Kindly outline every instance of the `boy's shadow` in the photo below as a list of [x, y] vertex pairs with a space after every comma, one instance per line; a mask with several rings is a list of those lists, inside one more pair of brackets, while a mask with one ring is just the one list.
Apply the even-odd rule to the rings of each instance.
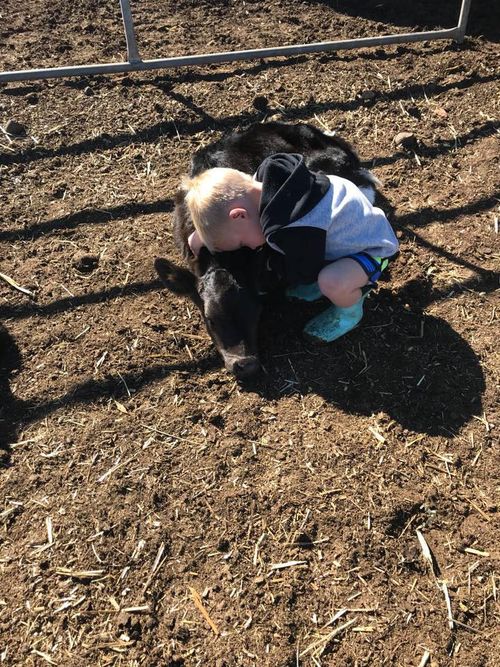
[[15, 398], [11, 390], [10, 383], [14, 374], [21, 369], [21, 356], [17, 344], [4, 325], [0, 323], [0, 466], [9, 465], [11, 449], [10, 445], [17, 440], [17, 431], [18, 419], [23, 410], [24, 403]]
[[431, 435], [452, 435], [475, 415], [481, 414], [481, 397], [485, 387], [483, 372], [476, 356], [469, 344], [442, 319], [422, 313], [417, 306], [406, 303], [410, 299], [412, 285], [395, 300], [394, 293], [381, 288], [378, 294], [368, 300], [361, 326], [336, 342], [324, 346], [307, 343], [301, 335], [302, 327], [308, 319], [325, 308], [326, 303], [306, 304], [289, 304], [272, 308], [272, 322], [269, 310], [262, 321], [262, 361], [269, 375], [254, 390], [269, 399], [276, 399], [291, 391], [314, 392], [347, 413], [365, 415], [383, 412], [407, 429]]

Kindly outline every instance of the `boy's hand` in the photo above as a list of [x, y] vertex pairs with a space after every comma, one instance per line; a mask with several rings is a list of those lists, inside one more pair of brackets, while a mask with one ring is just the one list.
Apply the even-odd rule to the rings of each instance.
[[204, 245], [196, 230], [190, 234], [188, 238], [188, 244], [192, 252], [196, 256], [198, 256], [201, 249]]

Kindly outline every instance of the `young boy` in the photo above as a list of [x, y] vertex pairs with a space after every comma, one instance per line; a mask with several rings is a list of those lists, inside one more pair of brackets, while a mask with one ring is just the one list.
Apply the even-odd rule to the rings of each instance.
[[388, 259], [398, 251], [398, 241], [384, 213], [372, 205], [356, 185], [344, 178], [313, 172], [307, 168], [300, 154], [274, 154], [261, 164], [254, 177], [233, 169], [215, 168], [206, 171], [187, 182], [186, 202], [196, 228], [189, 238], [190, 247], [196, 255], [204, 244], [212, 252], [234, 250], [245, 245], [254, 249], [265, 243], [281, 256], [286, 282], [293, 287], [287, 291], [289, 295], [311, 301], [325, 295], [334, 305], [307, 323], [303, 332], [317, 341], [332, 342], [358, 325], [363, 313], [362, 305], [366, 295], [388, 263]]

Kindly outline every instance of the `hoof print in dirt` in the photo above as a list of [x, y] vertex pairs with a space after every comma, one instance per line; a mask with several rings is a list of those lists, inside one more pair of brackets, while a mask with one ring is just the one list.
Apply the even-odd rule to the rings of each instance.
[[136, 641], [140, 639], [142, 634], [142, 629], [140, 621], [134, 619], [132, 615], [122, 611], [116, 618], [117, 629], [116, 627], [116, 635], [123, 638], [127, 637], [126, 641]]
[[314, 545], [313, 541], [310, 536], [305, 533], [300, 533], [296, 539], [296, 545], [301, 548], [304, 549], [312, 549]]
[[6, 133], [12, 137], [24, 137], [27, 135], [27, 131], [26, 126], [19, 122], [11, 118], [7, 123], [4, 129]]
[[77, 253], [73, 258], [73, 267], [81, 273], [88, 274], [93, 272], [98, 266], [99, 262], [99, 258], [96, 256], [83, 253]]
[[256, 96], [253, 100], [252, 104], [255, 109], [259, 111], [267, 111], [269, 103], [267, 98], [264, 96]]

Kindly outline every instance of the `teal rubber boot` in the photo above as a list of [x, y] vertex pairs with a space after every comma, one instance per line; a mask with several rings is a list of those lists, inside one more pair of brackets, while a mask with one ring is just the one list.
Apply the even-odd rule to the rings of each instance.
[[323, 297], [323, 295], [320, 290], [317, 282], [313, 283], [299, 285], [295, 287], [286, 289], [286, 294], [287, 298], [294, 299], [311, 302], [315, 301]]
[[342, 308], [332, 305], [328, 309], [312, 319], [307, 323], [304, 329], [304, 334], [309, 338], [316, 342], [329, 343], [341, 337], [357, 326], [363, 317], [363, 302], [367, 295], [365, 293], [361, 299], [352, 306], [347, 308]]

